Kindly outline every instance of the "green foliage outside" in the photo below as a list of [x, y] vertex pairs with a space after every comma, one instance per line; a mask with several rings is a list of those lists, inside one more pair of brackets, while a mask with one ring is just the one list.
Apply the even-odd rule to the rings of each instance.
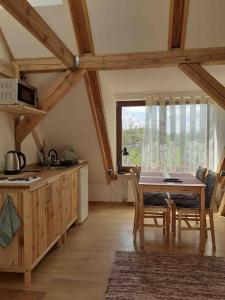
[[123, 130], [122, 135], [123, 147], [126, 147], [129, 153], [129, 156], [123, 156], [123, 164], [124, 166], [139, 165], [141, 164], [141, 148], [144, 131], [144, 128], [139, 128], [133, 127], [135, 128], [131, 128]]

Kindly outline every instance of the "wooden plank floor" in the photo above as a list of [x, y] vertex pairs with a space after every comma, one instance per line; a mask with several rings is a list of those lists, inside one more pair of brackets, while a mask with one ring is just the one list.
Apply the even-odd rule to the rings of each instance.
[[[104, 292], [107, 284], [107, 280], [116, 250], [134, 250], [132, 240], [133, 207], [127, 206], [115, 206], [98, 205], [92, 206], [88, 221], [81, 226], [71, 228], [68, 233], [67, 240], [62, 248], [51, 251], [35, 269], [32, 274], [33, 282], [31, 290], [47, 292], [43, 300], [57, 300], [61, 299], [66, 300], [72, 299], [85, 300], [99, 300], [104, 299]], [[164, 252], [177, 253], [198, 254], [198, 242], [199, 232], [192, 231], [183, 233], [183, 247], [178, 250], [176, 242], [172, 239], [169, 247], [163, 237], [161, 229], [146, 228], [146, 250], [153, 252]], [[215, 215], [215, 222], [217, 247], [216, 256], [225, 256], [225, 218]], [[0, 274], [0, 288], [17, 289], [23, 289], [23, 279], [22, 275], [16, 274]], [[206, 242], [206, 255], [212, 255], [210, 235]], [[4, 299], [10, 300], [15, 298], [8, 297]], [[0, 294], [0, 299], [3, 299]]]

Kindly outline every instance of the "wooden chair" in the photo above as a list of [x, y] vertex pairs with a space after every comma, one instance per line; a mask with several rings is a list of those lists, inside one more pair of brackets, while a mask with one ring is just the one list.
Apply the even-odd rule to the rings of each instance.
[[[181, 230], [200, 230], [200, 226], [192, 226], [190, 222], [195, 221], [196, 223], [196, 220], [200, 221], [200, 201], [198, 195], [195, 200], [175, 201], [173, 207], [176, 211], [175, 218], [178, 222], [178, 247], [181, 247]], [[205, 178], [206, 189], [205, 194], [205, 210], [209, 217], [209, 227], [207, 227], [207, 222], [205, 219], [205, 226], [206, 234], [209, 229], [211, 232], [211, 236], [213, 249], [217, 248], [216, 247], [215, 236], [214, 225], [213, 214], [213, 210], [214, 204], [212, 200], [215, 199], [215, 195], [217, 184], [218, 178], [218, 174], [210, 170]], [[182, 226], [182, 221], [185, 221], [186, 226]]]
[[[171, 207], [168, 199], [159, 199], [155, 198], [151, 205], [149, 200], [147, 204], [144, 203], [144, 219], [153, 219], [155, 223], [151, 224], [144, 223], [144, 227], [159, 227], [163, 229], [163, 234], [167, 234], [167, 241], [169, 241], [170, 225], [170, 217]], [[135, 198], [135, 211], [134, 222], [133, 231], [134, 243], [136, 243], [137, 232], [139, 228], [139, 221], [140, 213], [139, 208], [140, 200], [139, 196], [138, 179], [137, 181], [138, 176], [135, 172], [133, 168], [130, 171], [133, 190]], [[162, 219], [162, 224], [158, 224], [158, 219]]]
[[[176, 204], [174, 208], [174, 204], [182, 202], [184, 202], [184, 206], [185, 204], [185, 202], [191, 200], [196, 200], [197, 196], [196, 194], [192, 193], [187, 193], [183, 194], [179, 193], [171, 193], [169, 197], [173, 200], [172, 203], [172, 208], [173, 206], [172, 213], [172, 231], [175, 236], [176, 234]], [[204, 183], [207, 171], [207, 168], [205, 168], [201, 166], [199, 166], [196, 172], [196, 175], [195, 175], [197, 179]], [[198, 219], [196, 216], [196, 224], [198, 224]]]

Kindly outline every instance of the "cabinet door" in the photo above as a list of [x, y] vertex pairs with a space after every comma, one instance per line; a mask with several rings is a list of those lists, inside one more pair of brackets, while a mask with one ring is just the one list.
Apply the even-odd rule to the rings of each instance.
[[69, 190], [69, 180], [68, 175], [63, 175], [62, 178], [62, 222], [63, 232], [65, 232], [66, 231], [68, 226], [69, 212], [70, 211], [69, 204], [70, 195]]
[[78, 177], [77, 172], [66, 175], [64, 175], [62, 179], [62, 203], [63, 209], [62, 207], [63, 213], [63, 230], [66, 231], [69, 226], [76, 220], [78, 212]]
[[71, 202], [72, 208], [72, 216], [71, 222], [77, 219], [78, 217], [78, 199], [79, 195], [78, 182], [79, 184], [78, 177], [78, 172], [74, 172], [72, 176], [72, 199], [71, 197], [72, 204]]
[[31, 197], [32, 219], [32, 262], [33, 262], [46, 250], [47, 246], [47, 186], [43, 186], [31, 192]]
[[62, 180], [58, 179], [57, 180], [51, 183], [49, 183], [48, 187], [47, 208], [47, 242], [48, 246], [60, 236], [61, 228], [61, 181]]

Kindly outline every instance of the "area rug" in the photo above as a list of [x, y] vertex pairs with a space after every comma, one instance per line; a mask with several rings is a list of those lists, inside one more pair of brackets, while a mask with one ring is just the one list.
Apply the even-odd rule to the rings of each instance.
[[207, 299], [214, 300], [225, 300], [225, 258], [219, 257], [205, 257], [186, 255], [155, 254], [128, 252], [116, 252], [115, 261], [112, 268], [108, 283], [108, 286], [105, 295], [105, 300], [137, 300], [150, 299], [179, 300], [183, 299], [188, 300], [203, 300]]
[[12, 289], [0, 288], [0, 299], [3, 300], [42, 300], [44, 297], [46, 293], [44, 292], [35, 291], [31, 291]]

